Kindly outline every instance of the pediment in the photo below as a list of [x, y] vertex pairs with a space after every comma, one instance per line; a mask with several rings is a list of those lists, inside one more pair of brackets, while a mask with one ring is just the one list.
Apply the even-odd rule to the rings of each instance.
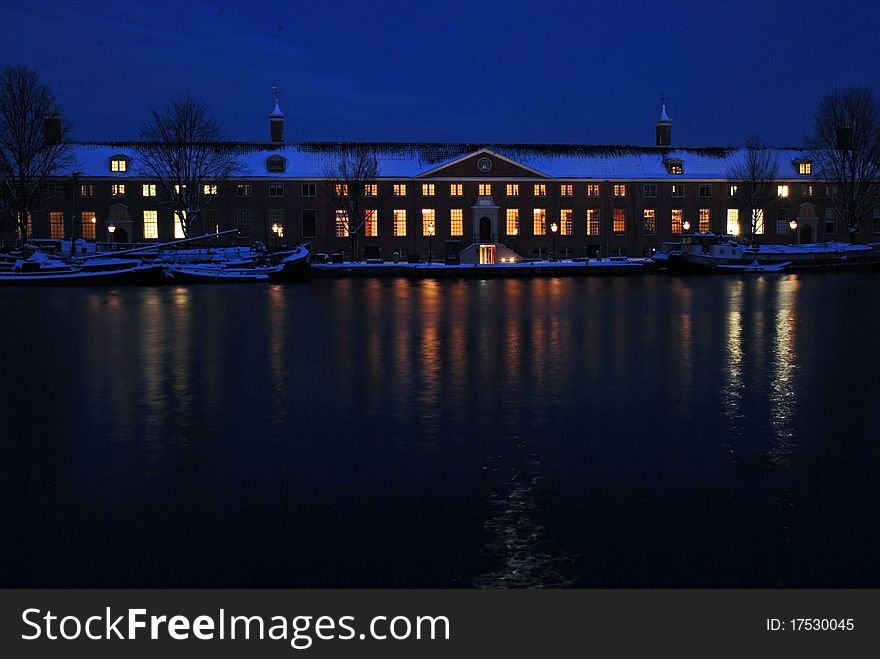
[[481, 149], [437, 166], [421, 174], [416, 178], [453, 178], [457, 179], [480, 178], [494, 179], [499, 178], [526, 178], [547, 179], [551, 177], [546, 174], [487, 149]]

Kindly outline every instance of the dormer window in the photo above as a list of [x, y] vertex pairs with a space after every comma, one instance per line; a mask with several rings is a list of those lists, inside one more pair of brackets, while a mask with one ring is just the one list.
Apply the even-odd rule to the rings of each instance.
[[672, 175], [683, 175], [683, 161], [679, 159], [667, 159], [665, 162], [668, 173]]
[[130, 158], [124, 155], [116, 155], [110, 158], [110, 171], [116, 173], [123, 173], [128, 171]]
[[286, 161], [283, 157], [279, 156], [272, 156], [267, 159], [266, 163], [267, 171], [271, 173], [283, 173], [286, 168]]
[[797, 171], [799, 175], [812, 175], [812, 164], [810, 160], [804, 159], [799, 159], [794, 161]]

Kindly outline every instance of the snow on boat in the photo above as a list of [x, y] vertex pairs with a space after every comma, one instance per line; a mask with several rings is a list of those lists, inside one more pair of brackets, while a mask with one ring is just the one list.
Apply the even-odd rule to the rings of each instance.
[[[223, 283], [262, 283], [270, 281], [270, 277], [265, 268], [233, 268], [209, 264], [174, 264], [164, 266], [165, 279], [170, 284], [200, 284]], [[274, 266], [273, 271], [281, 266]]]
[[53, 266], [42, 269], [24, 269], [16, 271], [0, 272], [0, 286], [63, 286], [67, 285], [84, 286], [122, 285], [141, 286], [157, 285], [164, 282], [163, 268], [159, 265], [143, 265], [139, 263], [129, 262], [127, 267], [115, 267], [107, 269], [88, 268], [81, 265], [71, 264], [64, 267]]
[[[682, 236], [681, 249], [670, 253], [668, 259], [669, 273], [726, 272], [733, 266], [750, 266], [756, 262], [761, 266], [784, 264], [787, 271], [802, 270], [865, 269], [880, 268], [880, 245], [853, 245], [842, 243], [832, 243], [793, 245], [763, 245], [759, 247], [741, 244], [733, 236], [695, 233]], [[744, 271], [742, 267], [734, 270]]]
[[745, 265], [722, 265], [716, 266], [719, 271], [726, 272], [757, 273], [776, 273], [784, 271], [792, 263], [788, 262], [765, 264], [761, 264], [755, 259], [751, 264]]

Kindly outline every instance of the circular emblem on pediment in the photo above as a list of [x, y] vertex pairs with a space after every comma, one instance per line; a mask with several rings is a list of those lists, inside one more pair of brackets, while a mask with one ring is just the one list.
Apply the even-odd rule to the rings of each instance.
[[482, 172], [487, 172], [491, 170], [492, 166], [492, 162], [490, 158], [486, 157], [482, 157], [478, 159], [477, 164], [478, 169]]

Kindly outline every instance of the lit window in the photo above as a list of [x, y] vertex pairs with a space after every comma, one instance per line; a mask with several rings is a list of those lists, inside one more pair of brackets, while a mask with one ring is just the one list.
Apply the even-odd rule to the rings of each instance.
[[678, 234], [682, 233], [682, 229], [683, 213], [682, 209], [673, 209], [671, 212], [671, 230], [673, 234]]
[[616, 234], [621, 235], [625, 234], [626, 228], [626, 214], [625, 209], [619, 208], [615, 208], [613, 211], [613, 232]]
[[463, 196], [463, 184], [458, 183], [450, 184], [450, 196]]
[[143, 235], [144, 239], [158, 239], [158, 214], [156, 210], [145, 210], [143, 213]]
[[94, 197], [94, 189], [95, 191], [94, 185], [90, 184], [85, 184], [80, 186], [80, 195], [83, 197]]
[[50, 227], [50, 238], [57, 239], [62, 239], [65, 237], [64, 224], [64, 216], [63, 212], [53, 211], [49, 213]]
[[269, 197], [284, 197], [284, 184], [269, 184]]
[[117, 197], [118, 196], [125, 196], [125, 184], [111, 184], [111, 196]]
[[656, 234], [656, 213], [655, 209], [644, 209], [644, 234], [651, 236]]
[[336, 210], [335, 217], [336, 217], [335, 232], [336, 237], [349, 237], [348, 216], [346, 210]]
[[587, 184], [587, 197], [600, 197], [600, 184]]
[[684, 197], [685, 191], [683, 184], [673, 184], [671, 190], [671, 197]]
[[463, 236], [463, 209], [450, 209], [450, 235], [455, 236]]
[[393, 212], [393, 236], [402, 237], [406, 236], [406, 209], [395, 209]]
[[237, 227], [240, 237], [248, 239], [252, 238], [253, 228], [252, 213], [251, 209], [237, 209], [236, 217]]
[[479, 196], [489, 196], [493, 193], [491, 191], [492, 187], [491, 184], [487, 184], [481, 183], [479, 186]]
[[613, 196], [618, 197], [626, 197], [626, 184], [614, 184], [613, 189]]
[[375, 209], [365, 209], [365, 216], [364, 233], [365, 237], [378, 237], [378, 211]]
[[546, 196], [546, 184], [534, 184], [534, 196]]
[[175, 212], [173, 216], [174, 218], [174, 239], [182, 239], [186, 237], [184, 233], [183, 224], [179, 215]]
[[667, 162], [667, 170], [669, 174], [676, 175], [683, 175], [683, 162], [678, 159], [668, 159]]
[[598, 236], [599, 234], [600, 214], [598, 209], [587, 209], [587, 233], [591, 236]]
[[[337, 196], [348, 196], [348, 184], [335, 184], [335, 192]], [[271, 190], [271, 185], [270, 188]]]
[[93, 211], [83, 211], [81, 214], [81, 221], [82, 239], [95, 240], [96, 234], [96, 213]]
[[727, 224], [726, 233], [732, 235], [736, 236], [740, 234], [739, 215], [739, 209], [727, 209]]
[[364, 191], [364, 195], [374, 197], [378, 196], [378, 184], [365, 184]]
[[811, 175], [811, 162], [806, 161], [802, 161], [799, 163], [798, 170], [800, 175]]
[[700, 208], [699, 211], [699, 232], [704, 233], [708, 233], [710, 229], [711, 210], [708, 208]]
[[737, 196], [738, 192], [738, 185], [736, 184], [730, 184], [728, 187], [728, 196], [733, 197]]
[[274, 208], [269, 210], [269, 221], [272, 234], [277, 238], [283, 238], [284, 234], [285, 216], [284, 209]]
[[431, 236], [435, 235], [436, 229], [435, 216], [436, 214], [434, 209], [422, 209], [422, 236]]
[[252, 188], [251, 184], [237, 184], [236, 188], [236, 192], [237, 196], [242, 197], [250, 197], [252, 194]]
[[[301, 197], [315, 197], [317, 188], [315, 183], [305, 183], [301, 185]], [[250, 196], [250, 185], [247, 185], [248, 191], [248, 196]]]
[[801, 185], [801, 195], [805, 197], [812, 197], [814, 193], [814, 186], [811, 184], [807, 185]]
[[569, 209], [560, 209], [560, 235], [570, 236], [573, 235], [573, 210]]
[[699, 187], [699, 196], [702, 198], [708, 198], [712, 196], [711, 191], [712, 189], [710, 184], [701, 184]]
[[507, 196], [519, 196], [519, 184], [507, 184], [506, 188], [506, 192]]
[[546, 213], [545, 209], [533, 209], [533, 235], [546, 235]]
[[142, 196], [147, 197], [157, 197], [157, 186], [154, 184], [142, 184]]
[[406, 196], [406, 184], [393, 184], [393, 196]]
[[203, 184], [203, 194], [211, 196], [218, 194], [218, 184]]
[[519, 232], [519, 209], [506, 209], [506, 234], [509, 236], [516, 236]]
[[785, 198], [789, 196], [789, 185], [777, 185], [777, 195], [782, 198]]
[[435, 196], [435, 184], [430, 184], [424, 183], [426, 184], [422, 184], [422, 196]]
[[764, 213], [763, 209], [753, 209], [753, 219], [754, 233], [760, 235], [764, 234]]
[[111, 160], [111, 172], [127, 172], [127, 160], [123, 158], [115, 158]]
[[560, 196], [573, 196], [573, 184], [560, 184]]
[[647, 184], [643, 184], [643, 197], [652, 198], [656, 197], [657, 188], [656, 184], [649, 183]]

